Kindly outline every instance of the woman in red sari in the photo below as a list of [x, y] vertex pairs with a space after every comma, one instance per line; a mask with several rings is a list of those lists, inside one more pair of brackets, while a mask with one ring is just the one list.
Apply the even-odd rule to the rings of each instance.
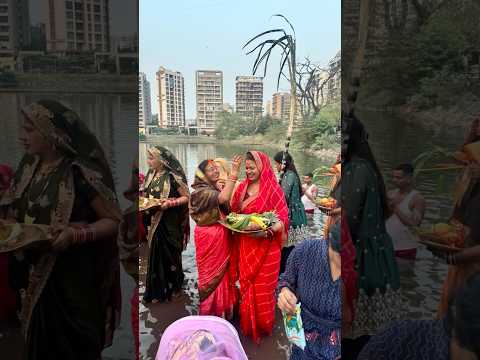
[[217, 185], [220, 174], [218, 167], [213, 160], [204, 160], [198, 167], [193, 185], [194, 192], [191, 194], [189, 207], [191, 216], [196, 223], [194, 233], [198, 274], [198, 286], [200, 301], [200, 315], [213, 315], [229, 319], [233, 318], [233, 311], [238, 298], [234, 274], [235, 261], [231, 257], [231, 241], [228, 230], [217, 222], [228, 213], [228, 206], [242, 161], [241, 156], [235, 156], [232, 162], [232, 171], [221, 192]]
[[252, 151], [247, 153], [246, 160], [246, 180], [240, 183], [232, 198], [231, 207], [232, 212], [248, 214], [275, 211], [279, 221], [266, 231], [260, 231], [252, 235], [240, 233], [235, 235], [235, 243], [238, 247], [239, 262], [240, 298], [240, 326], [244, 335], [252, 337], [255, 342], [259, 343], [262, 335], [270, 335], [273, 329], [275, 314], [275, 291], [277, 284], [280, 266], [281, 249], [286, 239], [286, 229], [288, 229], [288, 209], [283, 192], [275, 176], [268, 156], [262, 152]]

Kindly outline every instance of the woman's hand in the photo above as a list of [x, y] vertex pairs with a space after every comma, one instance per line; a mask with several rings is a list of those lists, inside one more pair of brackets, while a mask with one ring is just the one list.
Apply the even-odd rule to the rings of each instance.
[[280, 310], [281, 310], [285, 313], [293, 315], [295, 314], [296, 310], [297, 297], [296, 296], [289, 288], [285, 287], [281, 289], [281, 291], [278, 298], [277, 304]]
[[56, 251], [64, 251], [73, 244], [74, 240], [74, 232], [75, 230], [71, 227], [57, 227], [52, 230], [52, 234], [53, 238], [51, 241], [52, 248]]
[[238, 178], [238, 176], [240, 172], [240, 168], [242, 164], [243, 160], [243, 157], [240, 155], [235, 155], [232, 160], [231, 167], [231, 175]]

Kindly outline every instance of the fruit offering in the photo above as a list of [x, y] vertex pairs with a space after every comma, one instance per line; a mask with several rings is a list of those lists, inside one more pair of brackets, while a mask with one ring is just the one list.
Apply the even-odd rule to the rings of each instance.
[[334, 208], [336, 205], [336, 200], [332, 198], [319, 198], [321, 199], [317, 200], [318, 205], [327, 208]]
[[426, 231], [424, 230], [419, 232], [420, 237], [442, 244], [449, 246], [458, 248], [463, 247], [466, 234], [467, 230], [464, 225], [456, 221], [453, 221], [449, 223], [440, 223], [434, 224], [430, 230]]
[[226, 222], [232, 230], [245, 231], [252, 227], [260, 228], [261, 230], [265, 230], [276, 222], [279, 221], [278, 220], [274, 212], [267, 212], [262, 214], [244, 214], [230, 213], [226, 218]]

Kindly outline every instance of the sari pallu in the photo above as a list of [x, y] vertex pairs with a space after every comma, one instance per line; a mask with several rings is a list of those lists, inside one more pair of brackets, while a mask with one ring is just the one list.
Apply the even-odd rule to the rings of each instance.
[[204, 174], [198, 168], [193, 186], [194, 191], [191, 195], [190, 202], [190, 214], [196, 223], [194, 233], [198, 274], [198, 280], [200, 303], [200, 315], [213, 315], [226, 318], [232, 318], [234, 307], [237, 301], [237, 291], [235, 287], [236, 276], [235, 263], [231, 258], [232, 245], [229, 231], [217, 222], [227, 212], [227, 208], [220, 205], [218, 201], [220, 191], [208, 182]]
[[275, 317], [275, 290], [277, 285], [280, 266], [280, 260], [281, 248], [286, 239], [286, 230], [289, 224], [288, 215], [288, 209], [283, 192], [272, 170], [268, 156], [264, 153], [253, 151], [252, 153], [260, 173], [260, 188], [256, 196], [245, 199], [249, 180], [244, 180], [239, 186], [232, 197], [231, 206], [233, 212], [249, 214], [254, 213], [262, 213], [268, 211], [274, 211], [283, 225], [283, 231], [275, 233], [272, 238], [255, 238], [245, 234], [235, 234], [234, 239], [235, 244], [238, 248], [240, 291], [240, 325], [244, 335], [252, 337], [255, 342], [259, 343], [261, 335], [271, 335]]
[[[26, 359], [98, 359], [104, 347], [111, 345], [114, 329], [119, 325], [120, 305], [119, 260], [115, 237], [73, 246], [58, 254], [50, 249], [40, 249], [22, 252], [22, 261], [16, 256], [11, 256], [11, 264], [16, 267], [11, 280], [21, 295], [21, 305], [20, 318], [26, 339]], [[35, 181], [39, 163], [38, 157], [29, 155], [24, 156], [16, 173], [12, 188], [2, 200], [1, 205], [8, 206], [8, 216], [20, 222], [58, 226], [66, 226], [71, 222], [92, 223], [96, 221], [96, 215], [89, 203], [97, 195], [116, 220], [121, 218], [116, 199], [113, 178], [101, 147], [97, 140], [74, 112], [53, 101], [40, 101], [23, 109], [23, 113], [64, 158], [49, 175], [42, 195], [33, 201], [29, 194], [38, 185]]]

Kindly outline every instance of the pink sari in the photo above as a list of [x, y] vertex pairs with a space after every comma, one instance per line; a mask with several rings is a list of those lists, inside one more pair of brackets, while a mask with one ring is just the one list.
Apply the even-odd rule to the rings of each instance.
[[246, 193], [249, 182], [248, 178], [239, 185], [232, 198], [232, 211], [247, 214], [274, 211], [283, 225], [283, 231], [275, 233], [273, 237], [267, 238], [256, 238], [246, 234], [235, 234], [235, 242], [238, 252], [239, 276], [241, 293], [240, 310], [240, 323], [243, 334], [252, 337], [255, 342], [259, 343], [262, 335], [271, 335], [275, 319], [275, 290], [277, 285], [280, 266], [281, 248], [286, 236], [285, 229], [288, 229], [288, 209], [283, 191], [278, 183], [271, 166], [268, 156], [262, 152], [251, 151], [260, 172], [260, 188], [257, 195], [246, 199]]
[[228, 230], [217, 222], [223, 215], [218, 201], [219, 191], [216, 187], [208, 183], [204, 174], [198, 169], [196, 175], [190, 200], [190, 214], [196, 223], [194, 234], [196, 253], [196, 259], [198, 271], [198, 282], [200, 302], [200, 315], [213, 315], [229, 319], [233, 316], [233, 311], [238, 298], [235, 286], [236, 279], [234, 267], [235, 263], [231, 257], [231, 239]]

